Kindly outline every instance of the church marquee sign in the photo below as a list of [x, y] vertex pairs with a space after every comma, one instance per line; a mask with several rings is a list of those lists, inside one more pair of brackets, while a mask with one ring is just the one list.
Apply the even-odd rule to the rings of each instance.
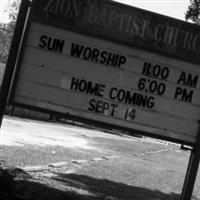
[[136, 8], [109, 1], [85, 0], [33, 0], [23, 42], [19, 61], [17, 67], [16, 74], [9, 101], [15, 104], [57, 113], [64, 115], [95, 122], [121, 129], [132, 131], [137, 131], [141, 134], [186, 144], [191, 144], [195, 143], [199, 126], [200, 106], [200, 69], [198, 65], [200, 61], [200, 28], [191, 24]]

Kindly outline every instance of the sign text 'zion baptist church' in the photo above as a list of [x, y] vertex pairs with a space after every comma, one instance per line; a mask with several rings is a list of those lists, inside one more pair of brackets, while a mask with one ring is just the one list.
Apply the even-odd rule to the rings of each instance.
[[142, 134], [187, 144], [195, 144], [199, 126], [200, 106], [200, 69], [198, 65], [200, 61], [200, 29], [194, 25], [160, 15], [110, 1], [80, 0], [33, 0], [29, 20], [30, 24], [27, 28], [27, 37], [24, 42], [22, 58], [18, 65], [19, 74], [16, 85], [13, 90], [10, 101], [16, 104], [42, 110], [61, 113], [75, 117], [80, 120], [85, 119], [89, 122], [94, 122], [130, 131], [137, 130]]
[[[181, 54], [185, 51], [198, 55], [200, 52], [200, 34], [191, 28], [188, 29], [185, 23], [181, 23], [180, 21], [174, 21], [170, 19], [164, 19], [164, 17], [151, 14], [147, 14], [142, 10], [130, 9], [130, 11], [125, 8], [117, 9], [111, 5], [102, 4], [97, 1], [90, 1], [68, 0], [50, 0], [45, 3], [44, 8], [45, 12], [53, 14], [64, 18], [66, 17], [71, 18], [77, 20], [80, 24], [87, 24], [102, 28], [102, 33], [100, 33], [103, 37], [108, 33], [111, 33], [106, 37], [114, 38], [118, 39], [116, 35], [120, 33], [120, 38], [122, 35], [122, 42], [124, 42], [131, 46], [135, 46], [142, 47], [146, 49], [151, 48], [155, 50], [160, 50], [164, 46], [168, 49], [165, 49], [166, 53], [171, 53], [167, 51], [174, 49], [173, 55]], [[181, 51], [175, 53], [175, 49]], [[101, 30], [99, 28], [96, 32]], [[136, 12], [131, 12], [131, 10], [135, 11]], [[85, 6], [83, 10], [83, 6]]]

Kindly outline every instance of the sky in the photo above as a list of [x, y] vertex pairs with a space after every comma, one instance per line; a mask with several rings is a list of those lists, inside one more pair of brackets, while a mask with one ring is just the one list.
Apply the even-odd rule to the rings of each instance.
[[[185, 20], [184, 15], [184, 14], [186, 11], [189, 4], [189, 0], [114, 0], [125, 4], [126, 4], [145, 9], [145, 10], [149, 10], [157, 13], [169, 16], [183, 20]], [[4, 11], [10, 0], [0, 0], [0, 22], [4, 22], [5, 23], [9, 21], [8, 16], [8, 12], [4, 12]]]
[[114, 0], [121, 3], [128, 4], [137, 7], [147, 10], [155, 12], [161, 14], [169, 16], [175, 18], [183, 20], [185, 20], [185, 13], [187, 9], [189, 4], [189, 0]]
[[8, 16], [8, 12], [4, 12], [4, 11], [8, 5], [9, 1], [7, 0], [0, 0], [0, 22], [8, 23], [7, 22], [9, 21]]

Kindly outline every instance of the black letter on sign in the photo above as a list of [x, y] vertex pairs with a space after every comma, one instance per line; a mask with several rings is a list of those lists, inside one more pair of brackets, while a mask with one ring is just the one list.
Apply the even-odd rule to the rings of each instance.
[[196, 75], [194, 76], [190, 73], [187, 74], [186, 72], [182, 72], [177, 82], [179, 84], [185, 85], [191, 87], [196, 88], [196, 87], [198, 80], [198, 76]]
[[71, 46], [71, 56], [78, 57], [80, 57], [83, 51], [84, 46], [82, 45], [72, 43]]
[[96, 103], [95, 99], [91, 99], [89, 102], [89, 105], [88, 110], [90, 111], [94, 111], [95, 109], [95, 103]]
[[193, 90], [187, 91], [187, 89], [179, 87], [177, 87], [175, 93], [174, 98], [176, 99], [180, 99], [182, 101], [191, 103], [192, 102], [193, 92], [194, 92]]
[[45, 43], [48, 41], [45, 41], [49, 38], [45, 35], [43, 35], [40, 37], [40, 41], [41, 43], [39, 45], [40, 48], [44, 48], [47, 44]]

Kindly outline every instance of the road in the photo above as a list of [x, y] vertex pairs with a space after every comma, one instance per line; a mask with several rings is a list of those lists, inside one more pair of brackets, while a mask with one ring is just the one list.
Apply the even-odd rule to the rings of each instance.
[[[84, 160], [94, 159], [99, 160], [103, 157], [114, 157], [121, 148], [121, 142], [123, 141], [126, 143], [141, 141], [141, 138], [136, 138], [124, 135], [118, 133], [114, 134], [87, 128], [65, 124], [52, 123], [37, 121], [26, 119], [22, 119], [15, 117], [7, 117], [4, 117], [2, 125], [0, 138], [1, 146], [1, 154], [8, 164], [21, 167], [32, 166], [42, 166], [50, 163], [67, 162], [75, 160], [80, 160], [80, 162]], [[130, 147], [126, 146], [125, 151], [131, 151]], [[156, 142], [156, 140], [151, 140], [151, 142]]]
[[15, 118], [4, 118], [1, 133], [1, 144], [8, 146], [16, 146], [35, 145], [43, 147], [47, 145], [58, 146], [69, 148], [95, 149], [95, 147], [90, 146], [89, 141], [84, 137], [93, 137], [99, 133], [96, 131], [91, 131], [81, 128], [73, 126], [66, 126], [53, 123], [48, 123], [30, 120]]

